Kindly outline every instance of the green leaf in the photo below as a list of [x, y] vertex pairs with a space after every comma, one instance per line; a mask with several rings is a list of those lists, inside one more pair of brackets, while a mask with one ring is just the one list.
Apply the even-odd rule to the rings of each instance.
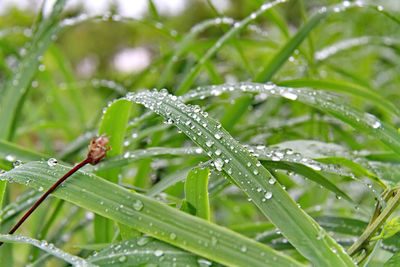
[[[56, 23], [59, 16], [65, 4], [66, 0], [57, 0], [53, 7], [51, 14], [45, 19], [40, 22], [36, 31], [32, 37], [28, 48], [26, 54], [23, 59], [19, 64], [18, 68], [6, 82], [0, 91], [0, 116], [1, 120], [0, 127], [0, 140], [11, 140], [16, 124], [18, 114], [24, 98], [30, 86], [31, 81], [37, 71], [40, 60], [39, 60], [57, 35], [61, 28]], [[6, 184], [0, 181], [0, 205], [3, 201], [3, 197], [5, 190]]]
[[387, 239], [391, 237], [400, 231], [400, 216], [397, 216], [386, 222], [380, 234], [371, 238], [371, 241], [376, 241], [380, 239]]
[[221, 125], [228, 131], [231, 131], [236, 123], [238, 122], [241, 117], [245, 114], [248, 109], [248, 107], [252, 102], [253, 101], [252, 97], [246, 96], [235, 99], [235, 103], [233, 105], [229, 105], [225, 110], [225, 112], [220, 121]]
[[[261, 244], [227, 229], [216, 225], [197, 217], [189, 215], [143, 195], [131, 192], [115, 184], [109, 182], [94, 175], [78, 171], [69, 178], [61, 187], [54, 191], [53, 195], [91, 211], [136, 229], [142, 232], [181, 248], [226, 265], [279, 266], [303, 266], [294, 260], [275, 251]], [[41, 187], [48, 188], [60, 177], [71, 169], [60, 164], [51, 167], [42, 162], [29, 162], [0, 175], [0, 179], [7, 179], [24, 185], [29, 180], [29, 186], [37, 189]]]
[[192, 84], [196, 76], [207, 61], [218, 52], [218, 50], [230, 40], [236, 36], [244, 29], [253, 21], [258, 17], [269, 9], [275, 6], [280, 3], [285, 2], [285, 0], [277, 0], [272, 2], [263, 4], [260, 9], [254, 12], [250, 15], [243, 19], [242, 21], [235, 23], [235, 26], [233, 27], [221, 37], [217, 41], [211, 48], [207, 50], [204, 55], [200, 58], [198, 62], [189, 72], [183, 79], [180, 86], [177, 90], [177, 94], [181, 94], [186, 92]]
[[323, 163], [332, 164], [339, 164], [347, 167], [351, 169], [354, 174], [358, 176], [364, 176], [369, 178], [384, 189], [388, 188], [387, 187], [385, 183], [378, 177], [374, 174], [365, 169], [364, 167], [359, 164], [356, 163], [349, 159], [340, 157], [328, 157], [324, 158], [316, 159], [316, 160]]
[[398, 253], [393, 254], [393, 256], [386, 262], [385, 263], [383, 266], [386, 267], [395, 267], [399, 266], [400, 262], [400, 252], [396, 252]]
[[371, 102], [382, 109], [394, 115], [398, 116], [400, 115], [400, 111], [394, 104], [387, 100], [379, 94], [374, 91], [356, 84], [340, 81], [300, 79], [295, 80], [289, 80], [276, 83], [281, 86], [290, 87], [309, 87], [311, 88], [328, 90], [341, 92], [354, 95], [361, 98]]
[[110, 247], [106, 248], [87, 259], [88, 262], [101, 266], [140, 266], [144, 265], [169, 266], [197, 266], [197, 256], [150, 237], [138, 237], [114, 244]]
[[[105, 111], [99, 129], [99, 135], [103, 134], [110, 138], [109, 146], [111, 147], [111, 150], [107, 152], [108, 156], [120, 155], [122, 151], [124, 137], [132, 103], [126, 100], [120, 99], [109, 105]], [[95, 239], [97, 243], [104, 243], [111, 242], [114, 236], [114, 222], [100, 216], [96, 215], [94, 221], [94, 229]], [[99, 175], [114, 183], [118, 183], [118, 178], [119, 170], [116, 169], [112, 170], [106, 170], [96, 173]], [[130, 230], [125, 228], [123, 231], [124, 235]], [[126, 226], [120, 226], [123, 228]]]
[[10, 142], [4, 141], [5, 140], [0, 140], [0, 158], [7, 160], [5, 161], [13, 162], [17, 160], [24, 161], [40, 160], [41, 159], [47, 158], [48, 157], [39, 153], [28, 150], [22, 147], [16, 145]]
[[232, 24], [235, 20], [228, 18], [214, 18], [216, 19], [211, 19], [203, 21], [200, 23], [193, 26], [189, 33], [185, 35], [178, 45], [175, 49], [172, 56], [168, 61], [166, 66], [161, 74], [157, 84], [157, 88], [162, 88], [166, 85], [167, 80], [171, 74], [174, 65], [178, 59], [184, 52], [188, 46], [199, 34], [207, 29], [212, 26], [220, 25], [221, 23]]
[[240, 91], [248, 93], [262, 93], [268, 96], [277, 96], [286, 98], [293, 101], [298, 101], [321, 110], [335, 117], [352, 126], [356, 129], [362, 131], [385, 144], [392, 150], [400, 155], [400, 140], [398, 131], [392, 126], [387, 123], [382, 121], [372, 114], [358, 110], [343, 102], [343, 99], [324, 91], [310, 89], [308, 88], [294, 88], [277, 86], [271, 83], [264, 84], [256, 83], [240, 83], [236, 84], [227, 84], [209, 87], [205, 86], [187, 93], [182, 99], [185, 101], [197, 99], [202, 99], [211, 96], [217, 96], [223, 93], [228, 92]]
[[45, 241], [41, 241], [27, 237], [19, 235], [6, 235], [0, 234], [0, 241], [4, 242], [19, 243], [29, 244], [37, 247], [48, 253], [69, 263], [75, 266], [96, 266], [79, 257], [70, 254], [57, 248], [52, 244], [50, 244]]
[[18, 111], [18, 107], [22, 104], [21, 102], [24, 96], [30, 87], [30, 83], [36, 72], [37, 72], [40, 59], [48, 47], [57, 35], [61, 28], [56, 23], [65, 4], [66, 0], [58, 0], [54, 5], [51, 14], [40, 22], [36, 31], [32, 37], [26, 53], [19, 65], [18, 68], [8, 80], [0, 92], [0, 116], [3, 120], [0, 124], [0, 139], [10, 140], [13, 133], [13, 129]]
[[209, 202], [208, 195], [208, 191], [207, 189], [209, 177], [209, 169], [205, 168], [204, 169], [200, 168], [195, 168], [190, 171], [187, 177], [185, 184], [185, 197], [189, 204], [194, 207], [195, 211], [195, 215], [206, 220], [210, 220]]
[[300, 29], [285, 45], [269, 62], [267, 66], [264, 66], [262, 70], [257, 74], [254, 80], [258, 82], [263, 82], [270, 81], [273, 76], [281, 67], [299, 46], [306, 37], [308, 36], [312, 29], [313, 29], [318, 25], [320, 21], [328, 15], [327, 9], [323, 12], [318, 12], [309, 19]]
[[340, 266], [344, 265], [353, 266], [354, 264], [350, 258], [334, 240], [324, 233], [323, 229], [310, 217], [302, 210], [298, 206], [274, 179], [270, 173], [241, 145], [228, 134], [217, 122], [212, 119], [198, 107], [187, 106], [178, 100], [177, 96], [169, 95], [164, 89], [162, 92], [152, 91], [144, 91], [137, 94], [128, 93], [126, 99], [142, 104], [153, 111], [172, 121], [176, 126], [196, 143], [213, 159], [216, 169], [227, 172], [230, 176], [241, 188], [268, 219], [278, 227], [285, 236], [300, 253], [315, 264], [325, 265], [335, 264]]

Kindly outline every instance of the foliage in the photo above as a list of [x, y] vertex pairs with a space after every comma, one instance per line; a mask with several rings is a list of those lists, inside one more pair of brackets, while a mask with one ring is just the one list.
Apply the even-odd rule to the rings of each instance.
[[[0, 260], [1, 266], [61, 266], [66, 263], [78, 266], [306, 266], [396, 266], [400, 264], [398, 222], [400, 149], [398, 72], [400, 23], [395, 1], [383, 1], [382, 6], [362, 1], [257, 1], [231, 1], [228, 9], [222, 11], [210, 1], [189, 1], [183, 13], [167, 15], [160, 12], [158, 4], [148, 0], [149, 9], [143, 19], [120, 17], [117, 6], [111, 7], [111, 13], [91, 17], [84, 15], [80, 9], [65, 10], [65, 1], [58, 0], [47, 15], [43, 4], [39, 14], [25, 13], [15, 9], [1, 21], [0, 41], [0, 169], [1, 236]], [[66, 180], [27, 221], [20, 231], [22, 235], [5, 235], [12, 226], [43, 192], [85, 157], [90, 140], [99, 134], [109, 135], [111, 148], [105, 160], [94, 166], [86, 166]], [[137, 57], [151, 56], [151, 63], [125, 72], [117, 68], [117, 54], [130, 47], [139, 47]], [[126, 62], [136, 59], [123, 54]]]

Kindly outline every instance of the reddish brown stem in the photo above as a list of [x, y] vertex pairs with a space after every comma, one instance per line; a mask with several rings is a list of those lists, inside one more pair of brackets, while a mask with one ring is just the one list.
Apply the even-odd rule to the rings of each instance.
[[[50, 188], [45, 192], [42, 196], [25, 214], [16, 224], [10, 231], [8, 234], [13, 234], [23, 223], [33, 212], [47, 197], [50, 194], [64, 181], [74, 173], [87, 164], [90, 163], [90, 160], [91, 159], [87, 158], [73, 168], [61, 178]], [[4, 242], [0, 242], [0, 247], [3, 243]]]
[[[109, 142], [109, 138], [105, 137], [105, 133], [98, 138], [93, 138], [89, 146], [89, 150], [87, 158], [73, 168], [61, 178], [49, 189], [42, 196], [31, 208], [17, 223], [8, 234], [13, 234], [23, 223], [33, 212], [46, 198], [49, 194], [53, 192], [60, 184], [74, 173], [87, 164], [95, 165], [99, 162], [106, 156], [106, 152], [112, 148], [107, 146]], [[0, 246], [4, 243], [0, 242]]]

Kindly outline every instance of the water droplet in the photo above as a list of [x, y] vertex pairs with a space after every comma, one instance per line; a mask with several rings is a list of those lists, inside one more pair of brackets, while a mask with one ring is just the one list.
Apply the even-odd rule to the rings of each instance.
[[13, 155], [7, 155], [5, 158], [6, 160], [10, 162], [14, 162], [16, 159], [17, 158]]
[[38, 189], [39, 192], [42, 192], [44, 189], [41, 185]]
[[18, 167], [22, 166], [22, 161], [18, 160], [17, 159], [14, 163], [13, 161], [13, 167], [16, 168], [20, 168]]
[[214, 144], [214, 142], [210, 140], [209, 139], [206, 143], [207, 146], [210, 147]]
[[381, 125], [382, 124], [378, 121], [377, 121], [373, 123], [372, 126], [375, 130], [376, 129], [380, 127]]
[[267, 199], [271, 199], [272, 197], [272, 193], [270, 192], [266, 192], [264, 196], [266, 200]]
[[257, 170], [253, 170], [253, 174], [256, 175], [260, 174], [259, 173], [259, 171]]
[[223, 168], [224, 162], [221, 160], [223, 159], [218, 158], [214, 161], [214, 165], [218, 171], [222, 171], [222, 166]]
[[176, 235], [175, 233], [170, 233], [169, 237], [170, 237], [171, 240], [175, 240], [177, 236]]
[[243, 245], [240, 249], [242, 252], [246, 252], [247, 251], [247, 247]]
[[268, 183], [272, 185], [275, 184], [276, 180], [274, 178], [270, 178], [268, 182], [270, 182]]
[[298, 96], [294, 93], [290, 92], [283, 92], [282, 95], [284, 97], [291, 100], [296, 100]]
[[57, 159], [53, 158], [51, 158], [47, 161], [47, 165], [51, 167], [55, 166], [55, 164], [56, 166], [58, 162]]
[[143, 246], [147, 244], [150, 240], [150, 239], [146, 237], [142, 237], [137, 241], [137, 245], [139, 246]]
[[123, 255], [121, 256], [117, 259], [121, 262], [126, 262], [127, 261], [127, 257]]
[[158, 257], [162, 256], [164, 253], [162, 250], [155, 250], [154, 253], [155, 256]]
[[140, 211], [142, 210], [144, 205], [143, 205], [142, 201], [138, 200], [136, 200], [135, 202], [134, 200], [133, 207], [136, 211]]
[[221, 155], [221, 150], [217, 149], [215, 152], [215, 153], [217, 156]]
[[248, 167], [251, 167], [252, 164], [249, 162], [247, 164]]
[[342, 3], [344, 7], [349, 7], [351, 3], [348, 1], [343, 1], [343, 3]]
[[215, 138], [219, 140], [220, 138], [221, 140], [221, 135], [217, 133], [214, 135]]

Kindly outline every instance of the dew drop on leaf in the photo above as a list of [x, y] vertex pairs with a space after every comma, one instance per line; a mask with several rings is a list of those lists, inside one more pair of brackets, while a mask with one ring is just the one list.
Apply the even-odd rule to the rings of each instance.
[[158, 257], [162, 256], [164, 253], [163, 251], [158, 249], [159, 250], [155, 250], [154, 253], [155, 256]]
[[142, 210], [144, 205], [143, 205], [142, 201], [138, 200], [136, 200], [135, 202], [134, 200], [133, 207], [136, 211], [140, 211]]
[[150, 241], [149, 238], [145, 237], [142, 237], [138, 239], [137, 244], [139, 246], [143, 246], [145, 245]]
[[58, 162], [57, 159], [53, 158], [51, 158], [47, 161], [47, 165], [50, 167], [51, 167], [55, 166]]
[[177, 236], [176, 235], [175, 233], [170, 233], [169, 237], [170, 237], [171, 240], [175, 240]]
[[117, 259], [121, 262], [126, 262], [127, 261], [127, 257], [123, 255], [124, 256], [121, 256]]
[[264, 197], [266, 198], [264, 199], [271, 199], [272, 197], [272, 193], [270, 192], [266, 192]]

